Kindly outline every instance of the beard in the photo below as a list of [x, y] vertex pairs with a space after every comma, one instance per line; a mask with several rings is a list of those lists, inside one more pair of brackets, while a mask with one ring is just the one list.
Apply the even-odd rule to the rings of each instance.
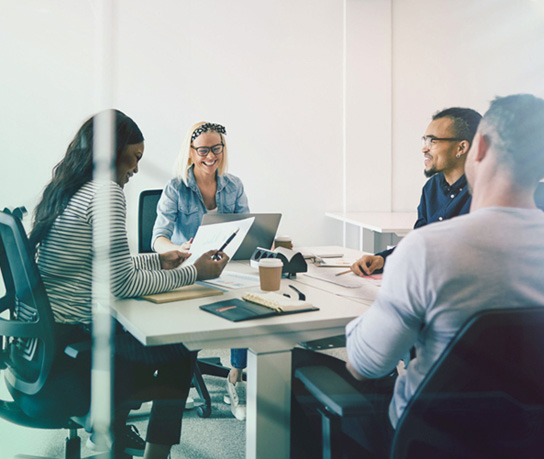
[[436, 174], [437, 172], [436, 168], [434, 167], [429, 168], [431, 169], [424, 169], [424, 175], [428, 178], [429, 178]]

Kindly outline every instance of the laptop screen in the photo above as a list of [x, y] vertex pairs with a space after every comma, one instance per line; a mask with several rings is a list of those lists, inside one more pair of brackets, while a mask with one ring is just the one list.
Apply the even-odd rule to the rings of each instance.
[[234, 214], [208, 213], [203, 216], [201, 225], [205, 225], [239, 220], [254, 217], [255, 219], [248, 233], [233, 258], [233, 260], [245, 260], [249, 259], [257, 247], [271, 249], [281, 218], [281, 213], [238, 213]]

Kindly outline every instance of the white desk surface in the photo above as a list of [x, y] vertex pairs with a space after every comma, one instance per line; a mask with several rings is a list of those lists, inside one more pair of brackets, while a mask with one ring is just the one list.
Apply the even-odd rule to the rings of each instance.
[[327, 212], [325, 216], [352, 224], [364, 228], [381, 233], [394, 233], [400, 236], [407, 234], [413, 227], [417, 219], [417, 212], [331, 212]]
[[[238, 322], [230, 322], [220, 317], [201, 310], [198, 306], [241, 296], [246, 290], [230, 290], [222, 295], [160, 304], [155, 304], [145, 300], [137, 299], [118, 300], [113, 304], [114, 316], [126, 329], [145, 345], [156, 345], [182, 342], [191, 350], [209, 348], [213, 349], [232, 347], [232, 341], [236, 341], [237, 347], [251, 347], [255, 342], [255, 338], [266, 341], [266, 346], [271, 345], [271, 341], [285, 339], [295, 343], [309, 339], [304, 336], [308, 330], [313, 335], [332, 336], [335, 329], [342, 334], [345, 324], [366, 310], [370, 303], [366, 301], [338, 296], [344, 292], [349, 295], [349, 289], [298, 274], [297, 279], [282, 279], [281, 292], [293, 294], [293, 290], [287, 286], [294, 283], [305, 293], [308, 301], [321, 309], [319, 311]], [[226, 266], [228, 270], [257, 275], [257, 270], [249, 267], [247, 262], [235, 261]], [[340, 247], [332, 247], [333, 252], [345, 254], [355, 260], [362, 252]], [[316, 268], [308, 262], [309, 269], [321, 269], [334, 270], [335, 268]], [[246, 291], [260, 291], [259, 286]], [[337, 272], [348, 268], [336, 268]]]
[[[282, 279], [281, 292], [294, 293], [287, 285], [294, 284], [304, 293], [309, 301], [321, 310], [278, 317], [238, 322], [231, 322], [199, 309], [200, 305], [240, 296], [247, 290], [231, 290], [219, 296], [159, 304], [155, 304], [144, 300], [130, 299], [116, 301], [113, 306], [113, 314], [121, 324], [145, 345], [152, 345], [182, 342], [191, 350], [248, 347], [248, 370], [246, 436], [246, 457], [259, 459], [289, 457], [290, 433], [291, 350], [297, 343], [342, 334], [347, 323], [365, 311], [372, 301], [338, 296], [349, 289], [298, 274], [297, 279]], [[258, 274], [247, 262], [230, 262], [227, 269], [239, 272]], [[357, 259], [361, 252], [339, 247], [327, 247], [328, 251], [344, 253], [346, 257]], [[344, 268], [316, 268], [308, 262], [308, 269], [346, 270]], [[259, 291], [258, 287], [249, 290]]]

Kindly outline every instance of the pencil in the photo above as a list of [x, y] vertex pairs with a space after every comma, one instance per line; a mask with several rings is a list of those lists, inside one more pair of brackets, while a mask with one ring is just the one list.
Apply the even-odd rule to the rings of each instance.
[[351, 272], [353, 271], [351, 270], [352, 269], [348, 270], [338, 273], [335, 274], [335, 276], [338, 276], [350, 273]]

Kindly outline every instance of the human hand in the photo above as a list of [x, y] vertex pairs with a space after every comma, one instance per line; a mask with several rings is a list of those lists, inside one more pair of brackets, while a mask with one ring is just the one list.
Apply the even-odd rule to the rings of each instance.
[[174, 250], [159, 254], [160, 261], [162, 269], [167, 270], [173, 269], [178, 267], [186, 259], [191, 255], [187, 252], [182, 252], [178, 250]]
[[383, 268], [385, 261], [383, 257], [374, 255], [365, 255], [351, 265], [351, 269], [357, 276], [371, 275], [375, 270]]
[[191, 240], [185, 242], [179, 246], [179, 250], [183, 252], [189, 252], [194, 238], [189, 239]]
[[[216, 252], [216, 250], [210, 250], [199, 257], [194, 263], [194, 265], [197, 269], [197, 280], [202, 280], [213, 279], [219, 277], [230, 257], [223, 252]], [[216, 253], [221, 258], [215, 259]]]

